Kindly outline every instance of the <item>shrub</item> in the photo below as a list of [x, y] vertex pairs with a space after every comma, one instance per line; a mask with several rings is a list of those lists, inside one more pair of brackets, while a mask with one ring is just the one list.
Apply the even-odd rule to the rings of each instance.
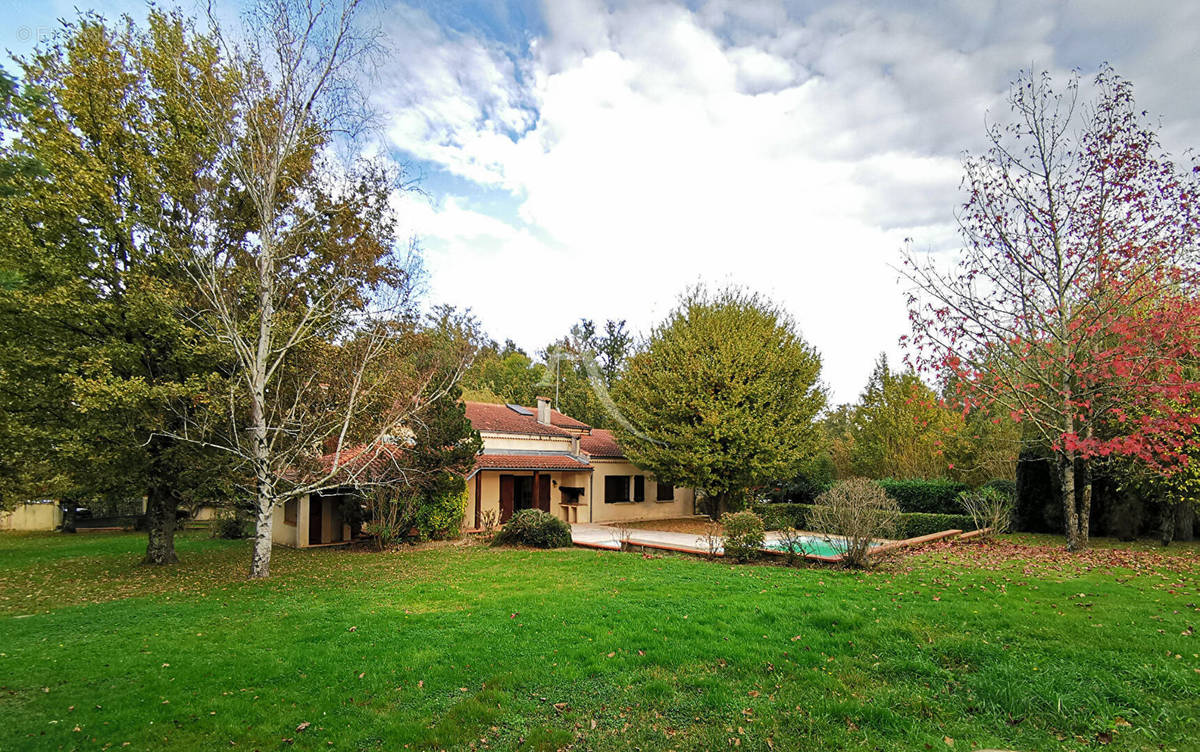
[[994, 487], [985, 486], [975, 491], [964, 492], [959, 498], [960, 505], [972, 519], [975, 528], [981, 530], [990, 529], [989, 535], [1006, 532], [1011, 524], [1015, 502], [1014, 497]]
[[461, 525], [467, 502], [465, 483], [460, 483], [460, 487], [452, 487], [432, 495], [417, 508], [415, 524], [420, 539], [444, 540], [460, 537]]
[[987, 481], [980, 488], [992, 488], [1007, 495], [1015, 500], [1017, 493], [1017, 485], [1015, 481], [1003, 478], [998, 478]]
[[787, 559], [788, 563], [793, 563], [807, 553], [806, 544], [809, 537], [792, 527], [781, 528], [778, 538], [779, 549], [787, 554]]
[[726, 557], [741, 562], [751, 561], [759, 556], [764, 543], [764, 527], [762, 519], [752, 511], [748, 510], [724, 515], [721, 520], [724, 527], [724, 552]]
[[917, 479], [898, 480], [886, 479], [878, 481], [878, 485], [892, 498], [898, 503], [900, 511], [906, 513], [957, 514], [961, 511], [958, 500], [959, 495], [970, 489], [966, 484], [946, 479], [927, 480]]
[[484, 510], [481, 515], [481, 529], [485, 536], [490, 537], [494, 535], [499, 526], [499, 516], [496, 510]]
[[534, 509], [526, 509], [516, 513], [494, 538], [493, 545], [520, 544], [541, 548], [558, 548], [572, 545], [570, 526], [565, 522], [543, 511]]
[[876, 540], [892, 537], [898, 528], [900, 510], [896, 500], [885, 493], [879, 485], [867, 479], [855, 478], [836, 483], [831, 489], [820, 496], [811, 511], [810, 520], [817, 529], [831, 537], [826, 540], [842, 555], [844, 564], [859, 567], [868, 565], [871, 545]]
[[223, 514], [212, 520], [212, 537], [230, 540], [239, 540], [249, 537], [249, 525], [247, 520], [236, 514]]
[[406, 488], [381, 486], [368, 493], [365, 498], [369, 520], [363, 524], [364, 532], [374, 537], [380, 550], [399, 542], [409, 533], [422, 500]]
[[709, 559], [715, 559], [723, 547], [724, 536], [722, 526], [717, 522], [711, 520], [705, 524], [704, 531], [701, 536], [701, 541]]

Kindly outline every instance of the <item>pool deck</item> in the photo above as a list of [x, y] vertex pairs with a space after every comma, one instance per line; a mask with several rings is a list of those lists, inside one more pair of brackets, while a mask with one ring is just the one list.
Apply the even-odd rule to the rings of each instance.
[[[692, 554], [711, 555], [702, 535], [635, 528], [624, 531], [627, 537], [624, 542], [628, 545]], [[622, 549], [621, 530], [615, 526], [586, 523], [572, 523], [571, 528], [573, 543], [578, 546], [606, 550], [618, 551]], [[935, 540], [962, 535], [962, 530], [948, 530], [942, 532], [901, 541], [890, 542], [879, 548], [880, 552], [887, 550], [919, 544]], [[809, 555], [804, 558], [830, 563], [840, 561], [840, 556], [833, 557], [814, 555]], [[769, 530], [765, 535], [765, 543], [769, 545], [778, 541], [781, 533]], [[723, 549], [719, 547], [715, 555], [723, 555]], [[768, 554], [781, 554], [776, 551], [769, 551]]]
[[[709, 554], [709, 549], [702, 536], [690, 533], [672, 532], [637, 528], [627, 530], [626, 544], [690, 553]], [[622, 530], [614, 526], [585, 523], [575, 523], [571, 525], [573, 543], [579, 546], [612, 550], [620, 550]], [[769, 531], [764, 535], [767, 545], [778, 542], [780, 535], [777, 531]], [[723, 548], [718, 548], [718, 554], [723, 556]]]
[[[709, 554], [708, 548], [704, 541], [703, 536], [687, 533], [661, 531], [646, 529], [628, 529], [627, 544], [646, 546], [686, 552]], [[573, 542], [580, 546], [613, 550], [621, 550], [621, 530], [614, 526], [585, 523], [575, 523], [571, 525]]]

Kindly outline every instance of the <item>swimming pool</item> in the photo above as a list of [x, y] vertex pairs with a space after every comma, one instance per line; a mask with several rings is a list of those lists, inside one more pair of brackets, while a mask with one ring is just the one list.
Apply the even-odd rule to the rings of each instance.
[[[799, 540], [804, 554], [826, 557], [837, 557], [842, 555], [844, 547], [840, 545], [840, 541], [832, 542], [823, 537], [817, 536], [801, 536]], [[774, 551], [786, 551], [782, 542], [776, 540], [765, 543], [764, 548]], [[872, 543], [871, 548], [879, 547], [880, 543]]]

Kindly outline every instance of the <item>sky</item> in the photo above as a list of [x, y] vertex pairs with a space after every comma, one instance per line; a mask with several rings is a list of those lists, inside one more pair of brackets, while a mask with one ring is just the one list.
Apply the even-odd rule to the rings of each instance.
[[[955, 218], [964, 154], [984, 147], [985, 124], [1006, 119], [1006, 89], [1021, 68], [1048, 69], [1062, 82], [1073, 68], [1089, 77], [1106, 61], [1134, 84], [1138, 104], [1159, 124], [1163, 145], [1179, 160], [1200, 141], [1200, 2], [1002, 0], [844, 2], [729, 0], [679, 2], [564, 0], [531, 2], [413, 0], [377, 3], [372, 12], [384, 31], [389, 54], [371, 90], [391, 152], [419, 179], [422, 191], [395, 197], [404, 234], [418, 238], [426, 254], [428, 301], [471, 308], [495, 340], [512, 339], [533, 354], [581, 319], [626, 319], [631, 330], [646, 336], [691, 284], [741, 285], [781, 302], [824, 359], [823, 377], [834, 403], [854, 400], [880, 351], [899, 360], [898, 338], [907, 332], [905, 289], [896, 272], [906, 237], [916, 250], [948, 260], [959, 247]], [[144, 15], [144, 3], [72, 1], [0, 6], [0, 47], [21, 55], [81, 6], [109, 15]]]

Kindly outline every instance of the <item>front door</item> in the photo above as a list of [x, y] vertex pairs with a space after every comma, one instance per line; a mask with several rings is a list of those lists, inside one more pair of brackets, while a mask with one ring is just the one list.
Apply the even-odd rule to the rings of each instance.
[[514, 510], [515, 484], [515, 477], [510, 475], [501, 475], [499, 479], [500, 489], [500, 522], [506, 522], [513, 516]]
[[543, 474], [538, 476], [537, 495], [537, 507], [543, 511], [549, 513], [550, 511], [551, 487], [551, 476]]
[[309, 501], [309, 526], [308, 543], [311, 545], [322, 543], [322, 534], [323, 512], [324, 501], [321, 497], [310, 496]]

